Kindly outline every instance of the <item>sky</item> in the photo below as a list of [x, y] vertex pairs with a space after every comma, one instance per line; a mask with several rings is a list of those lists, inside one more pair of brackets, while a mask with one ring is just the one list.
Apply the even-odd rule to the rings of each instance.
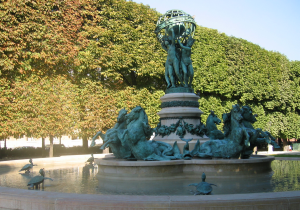
[[171, 9], [179, 9], [195, 17], [196, 24], [202, 26], [209, 28], [216, 29], [220, 32], [230, 36], [241, 38], [258, 45], [263, 48], [270, 51], [275, 51], [285, 55], [290, 60], [300, 60], [300, 0], [133, 0], [133, 2], [142, 3], [149, 6], [162, 14]]

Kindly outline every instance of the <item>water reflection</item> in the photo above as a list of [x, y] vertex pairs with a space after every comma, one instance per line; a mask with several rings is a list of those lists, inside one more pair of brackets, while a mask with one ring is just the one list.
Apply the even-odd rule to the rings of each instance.
[[[199, 175], [199, 179], [191, 178], [171, 179], [155, 181], [130, 181], [114, 180], [97, 177], [98, 170], [97, 166], [89, 165], [80, 165], [76, 167], [68, 167], [60, 169], [49, 170], [45, 169], [46, 176], [52, 178], [53, 182], [45, 179], [44, 191], [49, 191], [69, 193], [96, 194], [116, 194], [139, 195], [191, 195], [190, 190], [194, 190], [194, 187], [187, 185], [201, 181], [201, 175]], [[218, 185], [214, 187], [213, 194], [226, 194], [245, 193], [266, 192], [289, 191], [295, 191], [300, 190], [299, 180], [300, 178], [300, 161], [284, 161], [276, 160], [272, 162], [273, 175], [242, 178], [244, 177], [232, 179], [229, 178], [225, 179], [207, 177], [206, 181]], [[39, 168], [35, 167], [30, 174], [19, 174], [17, 169], [10, 170], [6, 173], [0, 168], [1, 173], [0, 178], [0, 186], [12, 187], [15, 188], [28, 189], [26, 185], [32, 177], [38, 175]]]
[[290, 160], [292, 161], [285, 160], [279, 161], [281, 160], [277, 160], [272, 162], [272, 169], [274, 170], [274, 174], [272, 177], [272, 183], [274, 190], [274, 192], [285, 191], [293, 191], [300, 190], [300, 184], [299, 186], [300, 176], [300, 161], [296, 161]]

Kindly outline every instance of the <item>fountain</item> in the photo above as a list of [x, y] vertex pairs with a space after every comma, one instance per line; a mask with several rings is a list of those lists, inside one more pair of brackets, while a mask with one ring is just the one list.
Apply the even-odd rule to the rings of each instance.
[[[161, 99], [162, 103], [162, 109], [158, 114], [160, 118], [160, 122], [154, 130], [156, 134], [153, 142], [148, 140], [153, 132], [149, 125], [147, 116], [143, 108], [138, 106], [129, 113], [124, 109], [120, 111], [116, 125], [103, 134], [100, 130], [93, 139], [93, 144], [99, 134], [104, 142], [102, 148], [110, 147], [114, 154], [102, 155], [96, 155], [94, 160], [98, 171], [97, 175], [99, 195], [66, 193], [60, 192], [45, 192], [5, 187], [0, 186], [0, 209], [139, 209], [184, 209], [188, 208], [217, 209], [300, 209], [300, 191], [282, 192], [269, 192], [262, 189], [270, 187], [270, 178], [272, 174], [271, 163], [275, 157], [259, 156], [251, 156], [253, 146], [261, 142], [275, 144], [271, 136], [260, 129], [254, 129], [252, 125], [255, 117], [252, 113], [250, 107], [241, 107], [234, 105], [230, 113], [223, 113], [224, 133], [214, 128], [214, 124], [207, 121], [205, 126], [201, 121], [202, 112], [199, 108], [198, 98], [191, 87], [193, 76], [193, 69], [190, 57], [193, 41], [193, 35], [196, 25], [192, 17], [180, 10], [170, 10], [158, 20], [155, 32], [162, 46], [168, 53], [165, 75], [168, 86], [166, 93]], [[39, 167], [54, 171], [67, 166], [77, 168], [82, 167], [82, 176], [90, 176], [90, 170], [97, 171], [91, 163], [84, 166], [88, 156], [84, 155], [45, 159], [34, 159]], [[214, 189], [215, 195], [194, 196], [186, 193], [193, 188], [187, 186], [192, 183], [200, 183], [203, 172], [207, 175], [206, 181], [218, 185]], [[0, 175], [4, 175], [17, 170], [24, 160], [0, 162]], [[58, 182], [68, 192], [68, 179], [58, 175]], [[210, 118], [214, 122], [219, 122], [212, 110]], [[54, 188], [56, 184], [55, 176], [51, 176]], [[234, 192], [248, 187], [247, 191]], [[139, 195], [142, 190], [149, 190], [142, 195]], [[102, 195], [101, 189], [108, 193]], [[185, 159], [184, 153], [191, 158]], [[261, 188], [257, 190], [258, 183]]]

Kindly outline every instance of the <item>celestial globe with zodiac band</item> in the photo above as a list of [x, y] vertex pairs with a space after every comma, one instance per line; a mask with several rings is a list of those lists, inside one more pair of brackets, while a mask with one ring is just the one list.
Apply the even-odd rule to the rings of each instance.
[[186, 13], [181, 10], [177, 10], [173, 9], [175, 10], [170, 10], [168, 11], [158, 19], [156, 26], [155, 33], [158, 39], [162, 44], [163, 40], [163, 36], [171, 36], [171, 29], [173, 28], [176, 38], [176, 39], [180, 39], [189, 37], [191, 35], [193, 38], [196, 26], [196, 22], [192, 16]]

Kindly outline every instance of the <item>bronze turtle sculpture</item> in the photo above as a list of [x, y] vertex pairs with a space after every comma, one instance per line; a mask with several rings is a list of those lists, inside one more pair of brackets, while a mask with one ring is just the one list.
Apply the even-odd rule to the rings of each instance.
[[25, 171], [25, 173], [30, 173], [30, 169], [34, 166], [37, 166], [35, 165], [34, 165], [31, 158], [29, 160], [30, 164], [28, 164], [24, 165], [20, 171], [18, 172]]
[[202, 182], [198, 183], [194, 183], [189, 185], [190, 186], [194, 186], [196, 187], [196, 191], [190, 191], [196, 195], [207, 195], [211, 194], [212, 190], [213, 190], [212, 186], [218, 186], [214, 184], [212, 184], [205, 182], [206, 176], [204, 172], [203, 171], [202, 178]]
[[91, 156], [86, 162], [90, 163], [88, 164], [93, 164], [94, 160], [93, 154], [91, 154]]
[[39, 172], [42, 175], [40, 176], [36, 176], [31, 179], [28, 183], [27, 186], [30, 186], [28, 187], [34, 189], [35, 186], [36, 189], [40, 188], [40, 185], [42, 182], [43, 184], [45, 179], [49, 179], [49, 180], [53, 181], [53, 179], [46, 177], [45, 178], [45, 174], [44, 169], [40, 169]]

